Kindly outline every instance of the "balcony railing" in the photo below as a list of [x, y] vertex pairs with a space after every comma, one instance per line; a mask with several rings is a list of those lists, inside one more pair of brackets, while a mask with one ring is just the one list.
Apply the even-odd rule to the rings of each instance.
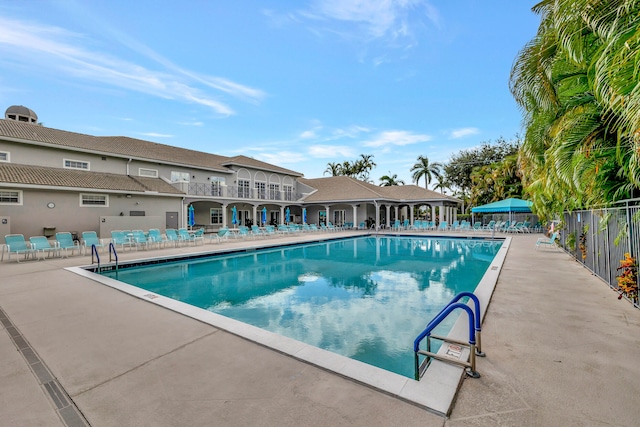
[[242, 199], [263, 200], [286, 201], [296, 201], [303, 196], [299, 193], [295, 193], [261, 189], [249, 189], [245, 187], [231, 186], [222, 187], [208, 183], [188, 183], [187, 194], [194, 196], [205, 196], [222, 197]]

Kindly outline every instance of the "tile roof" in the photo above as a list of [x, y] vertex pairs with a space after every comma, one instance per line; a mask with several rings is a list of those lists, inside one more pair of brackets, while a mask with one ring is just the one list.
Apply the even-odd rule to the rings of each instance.
[[442, 201], [448, 201], [454, 203], [462, 203], [459, 199], [413, 185], [406, 185], [382, 187], [345, 176], [330, 177], [311, 179], [299, 178], [298, 181], [317, 190], [305, 198], [305, 202], [361, 201], [377, 199], [377, 200], [417, 202]]
[[0, 163], [0, 182], [21, 185], [32, 185], [86, 189], [92, 189], [133, 192], [156, 192], [164, 194], [170, 194], [183, 195], [183, 193], [162, 179], [152, 178], [131, 177], [126, 175], [56, 168], [6, 163]]
[[239, 156], [232, 157], [221, 163], [223, 166], [232, 165], [243, 166], [276, 172], [283, 173], [293, 176], [302, 176], [303, 174], [295, 171], [283, 168], [264, 162], [248, 157], [241, 155]]
[[227, 172], [231, 172], [227, 166], [234, 164], [260, 168], [280, 173], [296, 176], [303, 176], [300, 173], [274, 165], [263, 162], [245, 156], [227, 157], [173, 146], [122, 136], [95, 136], [65, 131], [27, 123], [10, 120], [0, 119], [0, 138], [5, 137], [13, 138], [24, 141], [30, 141], [86, 150], [102, 154], [107, 154], [180, 164]]

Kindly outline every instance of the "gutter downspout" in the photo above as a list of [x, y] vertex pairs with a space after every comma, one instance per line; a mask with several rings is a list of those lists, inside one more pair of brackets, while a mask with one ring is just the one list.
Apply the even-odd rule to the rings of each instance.
[[129, 176], [130, 176], [130, 163], [132, 162], [132, 158], [129, 158], [127, 163], [126, 166], [126, 175]]

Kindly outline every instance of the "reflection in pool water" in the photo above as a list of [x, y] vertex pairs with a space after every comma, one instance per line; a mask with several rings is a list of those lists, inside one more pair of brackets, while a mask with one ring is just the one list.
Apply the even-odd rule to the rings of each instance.
[[[378, 236], [339, 240], [190, 260], [123, 269], [117, 275], [118, 280], [357, 360], [409, 377], [413, 376], [413, 340], [453, 296], [462, 291], [473, 292], [503, 242], [497, 241], [412, 237]], [[456, 317], [450, 317], [433, 333], [446, 336]], [[105, 272], [107, 276], [115, 277], [115, 272]]]

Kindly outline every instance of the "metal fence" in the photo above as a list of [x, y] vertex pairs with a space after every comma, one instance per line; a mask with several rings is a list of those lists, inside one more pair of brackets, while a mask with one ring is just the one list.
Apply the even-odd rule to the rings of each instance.
[[[620, 292], [617, 277], [621, 274], [620, 263], [625, 257], [626, 252], [637, 260], [640, 253], [640, 206], [632, 206], [627, 201], [624, 207], [568, 212], [564, 214], [562, 229], [560, 235], [560, 245], [594, 274], [599, 277], [613, 289]], [[640, 308], [637, 293], [631, 296], [621, 295], [633, 304], [636, 308]]]

